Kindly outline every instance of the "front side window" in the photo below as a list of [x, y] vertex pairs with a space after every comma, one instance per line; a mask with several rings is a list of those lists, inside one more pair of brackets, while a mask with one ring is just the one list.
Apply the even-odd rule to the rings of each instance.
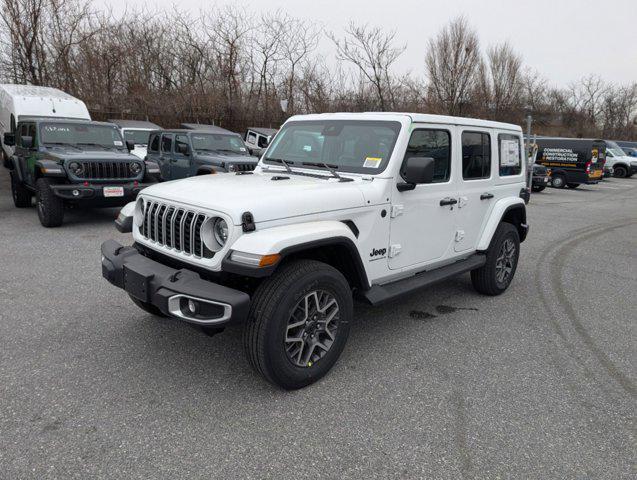
[[448, 181], [450, 177], [451, 163], [451, 139], [449, 131], [445, 130], [425, 129], [420, 129], [412, 132], [406, 152], [405, 156], [405, 160], [411, 157], [429, 157], [434, 159], [434, 172], [433, 183], [442, 183]]
[[124, 144], [119, 130], [115, 126], [92, 124], [59, 123], [43, 123], [40, 128], [40, 136], [41, 144], [85, 146], [100, 146], [106, 148], [124, 148]]
[[474, 132], [466, 131], [462, 133], [462, 159], [463, 179], [467, 180], [488, 178], [490, 176], [491, 160], [491, 143], [489, 134], [482, 132]]
[[287, 164], [321, 169], [320, 164], [325, 163], [346, 172], [374, 174], [381, 173], [387, 166], [402, 125], [398, 122], [387, 121], [323, 120], [321, 121], [288, 122], [277, 135], [267, 152], [264, 164], [279, 164], [268, 159], [284, 160]]
[[258, 138], [258, 147], [261, 148], [267, 148], [268, 144], [268, 140], [267, 137], [263, 136], [260, 135]]
[[499, 134], [498, 139], [499, 149], [498, 147], [499, 159], [499, 176], [506, 176], [519, 175], [522, 171], [522, 147], [519, 136], [508, 134]]
[[243, 141], [238, 135], [216, 134], [201, 134], [197, 133], [191, 135], [193, 149], [198, 151], [221, 152], [241, 154], [245, 154], [247, 150]]
[[162, 152], [171, 152], [172, 146], [172, 136], [170, 135], [163, 135], [162, 138], [161, 142], [161, 146]]
[[180, 147], [181, 145], [185, 146], [185, 147], [187, 151], [188, 145], [188, 137], [185, 135], [177, 135], [175, 138], [175, 152], [180, 152]]

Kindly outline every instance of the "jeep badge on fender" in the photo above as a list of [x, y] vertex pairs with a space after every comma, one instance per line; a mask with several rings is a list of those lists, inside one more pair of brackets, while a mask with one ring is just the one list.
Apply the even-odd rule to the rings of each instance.
[[[135, 243], [124, 247], [112, 239], [102, 244], [102, 273], [109, 282], [126, 291], [136, 305], [147, 312], [193, 323], [213, 334], [231, 323], [243, 322], [245, 350], [250, 363], [266, 380], [285, 389], [298, 389], [319, 380], [334, 366], [345, 346], [354, 312], [354, 299], [376, 306], [450, 277], [469, 272], [475, 290], [487, 295], [499, 295], [509, 287], [516, 272], [521, 245], [528, 232], [524, 197], [528, 197], [521, 127], [514, 125], [474, 119], [418, 114], [370, 113], [300, 115], [290, 118], [275, 135], [254, 171], [199, 176], [150, 186], [120, 212], [119, 225], [129, 225]], [[245, 211], [250, 213], [250, 229], [245, 229]]]

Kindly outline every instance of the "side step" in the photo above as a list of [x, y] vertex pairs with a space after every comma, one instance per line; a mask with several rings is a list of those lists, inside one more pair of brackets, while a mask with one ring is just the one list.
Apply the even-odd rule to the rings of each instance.
[[420, 272], [413, 276], [382, 285], [374, 285], [368, 290], [357, 293], [359, 298], [374, 306], [382, 304], [400, 297], [406, 295], [410, 294], [422, 288], [427, 287], [450, 278], [467, 272], [483, 266], [486, 262], [486, 255], [482, 254], [476, 254], [468, 258], [433, 270]]

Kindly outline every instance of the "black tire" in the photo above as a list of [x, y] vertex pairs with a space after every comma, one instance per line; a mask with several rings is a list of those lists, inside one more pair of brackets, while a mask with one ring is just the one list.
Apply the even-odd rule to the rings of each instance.
[[577, 183], [567, 183], [567, 187], [573, 189], [575, 189], [579, 187], [581, 185]]
[[544, 190], [545, 190], [546, 187], [544, 186], [532, 186], [532, 191], [535, 192], [540, 192]]
[[[497, 228], [486, 255], [486, 262], [484, 266], [475, 270], [471, 271], [471, 278], [473, 286], [479, 293], [494, 296], [503, 293], [509, 286], [514, 276], [518, 264], [520, 240], [519, 239], [519, 234], [516, 227], [509, 223], [502, 222]], [[501, 279], [498, 276], [500, 259], [509, 244], [513, 244], [514, 250], [511, 259], [510, 272]], [[504, 265], [508, 268], [507, 264], [505, 259]]]
[[143, 183], [156, 183], [160, 181], [160, 179], [158, 175], [152, 174], [146, 174], [143, 179]]
[[36, 181], [36, 203], [39, 219], [42, 225], [48, 228], [57, 227], [62, 224], [64, 216], [64, 204], [63, 200], [55, 196], [50, 187], [51, 183], [49, 179], [45, 178], [41, 178]]
[[[339, 271], [324, 263], [312, 260], [299, 260], [284, 266], [259, 286], [253, 297], [248, 319], [244, 327], [243, 339], [245, 351], [251, 366], [269, 382], [286, 390], [299, 389], [317, 381], [329, 371], [338, 359], [346, 344], [353, 312], [352, 293], [347, 281]], [[330, 316], [319, 309], [313, 309], [312, 304], [319, 307], [320, 299], [335, 299], [337, 314], [335, 324], [327, 320], [320, 331], [321, 319], [317, 320], [317, 315]], [[285, 341], [289, 332], [299, 322], [298, 330], [292, 330], [292, 335], [300, 340]], [[307, 351], [308, 345], [316, 345], [317, 342], [328, 346], [327, 352], [314, 346]], [[328, 324], [332, 324], [331, 341], [326, 338]], [[296, 315], [305, 304], [305, 316]], [[293, 354], [296, 345], [300, 350]], [[303, 318], [309, 319], [303, 323]], [[306, 353], [308, 360], [305, 364]]]
[[551, 183], [552, 187], [557, 188], [563, 188], [566, 184], [566, 182], [564, 176], [559, 174], [552, 177]]
[[143, 310], [150, 314], [161, 317], [167, 317], [159, 308], [151, 304], [138, 299], [135, 297], [129, 294], [129, 296], [135, 305], [136, 305]]
[[32, 193], [21, 183], [15, 171], [10, 171], [11, 186], [12, 192], [12, 196], [15, 207], [20, 208], [26, 208], [31, 206]]
[[628, 170], [624, 166], [620, 165], [612, 167], [614, 168], [614, 177], [621, 178], [626, 178], [628, 175]]

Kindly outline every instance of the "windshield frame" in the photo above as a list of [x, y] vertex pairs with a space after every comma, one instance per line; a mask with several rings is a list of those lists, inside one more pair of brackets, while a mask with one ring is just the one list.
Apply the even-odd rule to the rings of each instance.
[[[260, 161], [260, 165], [269, 167], [277, 167], [284, 168], [281, 163], [268, 160], [281, 157], [273, 154], [274, 150], [285, 135], [286, 130], [290, 127], [312, 125], [317, 125], [325, 127], [329, 124], [346, 124], [390, 127], [389, 128], [394, 130], [395, 134], [393, 141], [389, 148], [387, 156], [383, 158], [378, 168], [370, 167], [357, 167], [346, 165], [341, 165], [330, 159], [308, 159], [309, 162], [318, 164], [325, 163], [331, 166], [337, 166], [336, 170], [339, 174], [346, 173], [368, 175], [377, 175], [381, 174], [386, 170], [393, 155], [402, 131], [403, 125], [400, 121], [394, 119], [390, 120], [378, 119], [370, 120], [348, 119], [333, 119], [294, 120], [285, 123], [276, 134], [270, 143]], [[329, 175], [329, 171], [325, 168], [321, 166], [303, 164], [299, 161], [282, 158], [288, 163], [290, 167], [295, 168], [319, 171]]]
[[[76, 127], [81, 126], [91, 128], [113, 129], [117, 134], [122, 145], [111, 144], [107, 145], [99, 143], [98, 146], [102, 148], [108, 149], [127, 150], [126, 144], [122, 137], [120, 129], [114, 125], [100, 124], [79, 122], [57, 121], [50, 121], [40, 122], [38, 128], [39, 140], [39, 144], [46, 147], [48, 145], [54, 145], [61, 142], [50, 141], [45, 140], [45, 128], [48, 126], [65, 126]], [[73, 148], [84, 149], [93, 145], [83, 142], [71, 141], [73, 142], [64, 142], [65, 145], [71, 145]]]

